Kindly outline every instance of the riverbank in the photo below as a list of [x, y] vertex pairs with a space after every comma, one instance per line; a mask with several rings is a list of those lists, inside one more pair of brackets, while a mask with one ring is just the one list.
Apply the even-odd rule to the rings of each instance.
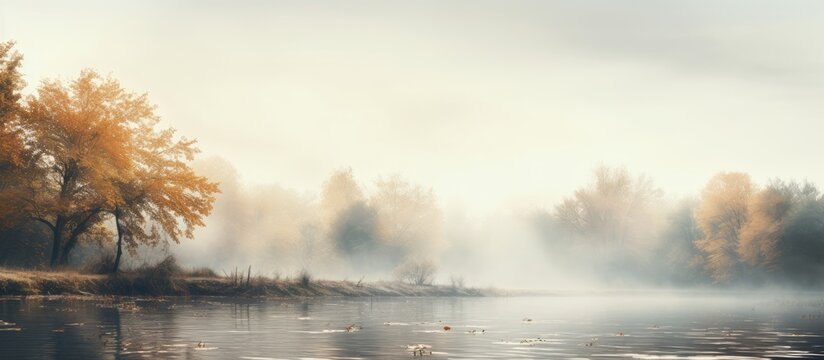
[[6, 269], [0, 269], [0, 296], [53, 295], [110, 295], [133, 296], [232, 296], [241, 297], [248, 296], [271, 297], [312, 297], [335, 296], [359, 297], [366, 296], [505, 296], [510, 294], [504, 291], [493, 289], [462, 288], [436, 285], [420, 286], [397, 282], [363, 282], [319, 280], [253, 278], [249, 281], [239, 282], [227, 277], [199, 277], [145, 273], [126, 273], [115, 276], [87, 274], [69, 271], [58, 271], [54, 272]]

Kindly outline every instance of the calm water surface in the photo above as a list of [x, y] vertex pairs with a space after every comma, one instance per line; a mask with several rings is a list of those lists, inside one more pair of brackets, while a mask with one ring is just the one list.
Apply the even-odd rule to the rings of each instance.
[[764, 295], [746, 293], [729, 295], [643, 294], [616, 296], [582, 296], [491, 298], [329, 298], [300, 301], [188, 299], [153, 300], [131, 299], [126, 300], [6, 299], [0, 301], [0, 359], [139, 359], [172, 358], [195, 359], [306, 359], [413, 358], [411, 349], [420, 344], [428, 358], [547, 358], [824, 358], [824, 295]]

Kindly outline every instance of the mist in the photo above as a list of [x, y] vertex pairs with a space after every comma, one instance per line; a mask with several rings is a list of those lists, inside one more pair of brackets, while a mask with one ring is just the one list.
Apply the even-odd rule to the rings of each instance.
[[276, 274], [290, 275], [295, 271], [305, 268], [311, 268], [316, 271], [335, 269], [335, 265], [330, 262], [315, 265], [315, 260], [326, 255], [329, 251], [319, 234], [320, 218], [313, 198], [275, 185], [252, 185], [244, 183], [234, 167], [224, 159], [214, 157], [197, 161], [193, 168], [220, 183], [220, 193], [213, 212], [206, 220], [207, 225], [196, 232], [196, 241], [184, 242], [171, 250], [184, 263], [193, 266], [207, 266], [219, 272], [233, 270], [236, 266], [245, 269], [251, 264], [254, 271], [269, 276]]
[[[248, 184], [229, 162], [217, 156], [196, 161], [195, 170], [221, 184], [215, 208], [193, 240], [167, 248], [187, 266], [212, 268], [218, 273], [251, 267], [254, 274], [285, 278], [306, 271], [320, 278], [376, 281], [401, 279], [400, 272], [411, 264], [431, 264], [435, 269], [431, 281], [440, 284], [460, 283], [467, 286], [568, 291], [611, 289], [751, 287], [820, 287], [822, 245], [820, 239], [824, 232], [824, 202], [814, 185], [776, 180], [762, 186], [750, 184], [735, 228], [717, 236], [705, 233], [719, 228], [718, 217], [739, 212], [706, 215], [715, 203], [730, 204], [729, 198], [717, 199], [738, 188], [716, 184], [727, 172], [711, 178], [706, 188], [689, 198], [671, 198], [650, 177], [619, 167], [596, 167], [591, 182], [569, 191], [570, 196], [556, 204], [517, 211], [502, 210], [481, 215], [439, 201], [434, 190], [395, 174], [370, 181], [358, 178], [354, 168], [333, 169], [315, 193], [304, 193], [274, 185]], [[765, 203], [764, 197], [776, 198], [779, 191], [787, 201]]]

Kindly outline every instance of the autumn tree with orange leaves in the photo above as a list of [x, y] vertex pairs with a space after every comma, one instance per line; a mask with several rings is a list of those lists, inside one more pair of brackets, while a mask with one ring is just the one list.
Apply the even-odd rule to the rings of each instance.
[[18, 69], [23, 57], [13, 50], [14, 43], [10, 42], [0, 43], [0, 205], [0, 226], [6, 226], [18, 218], [19, 212], [15, 211], [20, 206], [18, 202], [23, 181], [22, 177], [25, 173], [25, 164], [31, 160], [30, 153], [27, 152], [23, 126], [20, 121], [20, 115], [22, 108], [20, 102], [21, 97], [20, 90], [25, 86]]
[[145, 94], [138, 95], [125, 91], [116, 80], [101, 77], [93, 71], [84, 70], [77, 79], [67, 84], [57, 81], [44, 81], [35, 95], [28, 98], [22, 120], [32, 129], [34, 151], [39, 159], [37, 168], [42, 174], [41, 180], [32, 186], [27, 209], [33, 219], [46, 225], [52, 232], [51, 266], [65, 265], [71, 252], [83, 238], [109, 238], [113, 235], [105, 223], [114, 215], [116, 219], [117, 245], [120, 250], [124, 241], [130, 249], [140, 243], [155, 244], [164, 233], [177, 242], [181, 236], [192, 237], [193, 227], [203, 225], [202, 220], [210, 211], [218, 185], [194, 174], [187, 163], [197, 151], [193, 141], [173, 139], [173, 130], [155, 130], [159, 120]]
[[134, 166], [127, 176], [116, 181], [119, 193], [117, 200], [108, 210], [114, 216], [117, 232], [116, 253], [113, 271], [117, 273], [124, 246], [133, 252], [139, 244], [156, 245], [163, 235], [178, 244], [182, 237], [193, 238], [194, 227], [204, 225], [203, 220], [211, 212], [216, 194], [219, 190], [218, 185], [201, 176], [196, 175], [188, 164], [198, 151], [193, 140], [175, 139], [173, 129], [155, 130], [159, 120], [156, 116], [149, 116], [142, 122], [137, 130], [131, 132], [131, 138]]

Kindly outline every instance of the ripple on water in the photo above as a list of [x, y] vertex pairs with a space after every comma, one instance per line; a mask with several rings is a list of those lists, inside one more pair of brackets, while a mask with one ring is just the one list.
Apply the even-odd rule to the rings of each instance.
[[[58, 299], [46, 303], [21, 300], [2, 302], [0, 309], [0, 358], [27, 358], [23, 354], [35, 354], [42, 349], [56, 348], [75, 357], [99, 357], [99, 353], [118, 354], [124, 359], [182, 357], [193, 352], [207, 351], [210, 358], [259, 359], [350, 359], [373, 358], [392, 359], [412, 355], [406, 344], [425, 344], [434, 358], [563, 358], [716, 359], [805, 358], [822, 357], [824, 322], [807, 320], [803, 315], [816, 312], [803, 305], [746, 307], [747, 298], [691, 298], [687, 296], [666, 300], [679, 306], [651, 306], [665, 301], [659, 299], [608, 297], [580, 299], [575, 297], [536, 298], [449, 298], [375, 299], [371, 303], [358, 300], [247, 301], [241, 304], [228, 301], [170, 300], [163, 306], [142, 303], [140, 312], [123, 311], [88, 301], [65, 302]], [[343, 336], [347, 324], [357, 324], [358, 332]], [[197, 349], [198, 340], [209, 345]], [[524, 323], [524, 313], [532, 320]]]

